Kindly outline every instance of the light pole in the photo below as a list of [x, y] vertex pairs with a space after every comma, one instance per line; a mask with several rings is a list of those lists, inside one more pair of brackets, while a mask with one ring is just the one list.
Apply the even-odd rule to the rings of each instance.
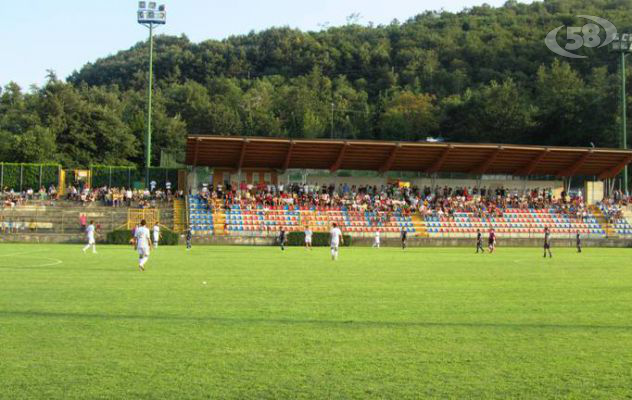
[[331, 104], [331, 130], [330, 135], [332, 140], [334, 137], [334, 126], [335, 108], [335, 104], [333, 101]]
[[[611, 44], [611, 51], [618, 53], [620, 58], [620, 79], [621, 85], [620, 92], [621, 114], [621, 146], [623, 149], [627, 149], [627, 110], [626, 87], [626, 56], [631, 52], [632, 42], [632, 35], [628, 34], [617, 34]], [[626, 164], [623, 171], [623, 186], [622, 188], [626, 195], [629, 193], [628, 188], [628, 168]]]
[[146, 168], [145, 175], [145, 187], [149, 188], [149, 173], [151, 165], [151, 147], [152, 125], [152, 102], [153, 80], [153, 31], [155, 26], [166, 24], [166, 9], [164, 5], [157, 6], [156, 2], [139, 1], [138, 6], [138, 10], [137, 15], [139, 24], [143, 25], [149, 29], [149, 70], [148, 89], [147, 122], [147, 127], [145, 147], [145, 164]]

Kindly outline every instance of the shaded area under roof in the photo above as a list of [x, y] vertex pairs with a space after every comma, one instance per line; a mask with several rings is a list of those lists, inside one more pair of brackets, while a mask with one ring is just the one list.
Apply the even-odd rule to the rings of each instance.
[[334, 172], [340, 169], [354, 170], [391, 171], [412, 171], [426, 173], [450, 173], [552, 176], [564, 177], [579, 176], [596, 176], [600, 179], [613, 178], [627, 165], [632, 162], [632, 150], [512, 145], [449, 143], [423, 143], [344, 140], [277, 139], [256, 137], [206, 136], [188, 136], [186, 152], [187, 165], [235, 169], [258, 168], [286, 170], [291, 169], [322, 169]]

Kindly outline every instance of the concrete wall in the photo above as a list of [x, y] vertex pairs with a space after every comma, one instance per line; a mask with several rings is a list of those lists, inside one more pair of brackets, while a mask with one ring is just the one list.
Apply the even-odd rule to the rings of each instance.
[[[22, 234], [0, 234], [0, 243], [62, 243], [83, 244], [86, 240], [84, 234], [35, 234], [26, 233]], [[194, 237], [194, 245], [254, 246], [276, 246], [276, 238], [250, 237], [243, 237], [211, 236], [202, 238]], [[413, 238], [408, 241], [409, 247], [454, 247], [475, 248], [475, 240], [466, 238]], [[595, 239], [584, 238], [583, 246], [587, 248], [596, 247], [619, 248], [632, 248], [632, 239], [617, 239], [613, 238]], [[542, 238], [529, 239], [525, 238], [501, 238], [498, 242], [499, 249], [506, 247], [519, 247], [542, 248]], [[352, 247], [370, 247], [373, 243], [373, 238], [352, 238]], [[552, 243], [553, 247], [575, 247], [575, 241], [571, 239], [553, 239]], [[401, 243], [399, 239], [387, 238], [382, 238], [382, 247], [400, 247]], [[104, 241], [101, 237], [99, 242]], [[181, 239], [181, 244], [185, 243]]]
[[597, 204], [597, 203], [602, 201], [604, 197], [605, 189], [604, 182], [600, 181], [594, 182], [586, 182], [584, 191], [585, 193], [585, 198], [586, 204], [591, 205]]
[[[194, 245], [225, 245], [248, 246], [275, 246], [277, 241], [273, 238], [245, 237], [229, 237], [223, 236], [220, 237], [194, 238]], [[475, 249], [475, 240], [464, 238], [413, 238], [408, 241], [409, 247], [468, 247]], [[593, 247], [628, 248], [632, 248], [632, 239], [583, 239], [583, 246], [588, 248]], [[538, 238], [530, 239], [516, 238], [514, 239], [503, 239], [498, 241], [499, 248], [506, 247], [517, 247], [542, 248], [542, 239]], [[373, 238], [352, 238], [352, 247], [371, 247], [373, 243]], [[552, 244], [553, 247], [575, 247], [575, 241], [570, 239], [553, 239]], [[382, 247], [400, 247], [401, 243], [399, 239], [386, 239], [382, 238]]]
[[[416, 186], [422, 188], [426, 186], [432, 187], [436, 186], [461, 187], [465, 187], [469, 188], [480, 187], [491, 189], [502, 187], [512, 190], [522, 191], [526, 189], [546, 189], [562, 191], [564, 186], [563, 181], [510, 180], [494, 179], [489, 178], [480, 180], [472, 179], [441, 179], [416, 178], [412, 179], [401, 179], [407, 181]], [[346, 183], [350, 185], [371, 185], [379, 186], [385, 184], [393, 180], [386, 177], [341, 177], [333, 175], [321, 176], [310, 176], [307, 177], [307, 184], [328, 185], [332, 183], [338, 185]], [[287, 183], [289, 179], [287, 174], [279, 175], [279, 182]]]

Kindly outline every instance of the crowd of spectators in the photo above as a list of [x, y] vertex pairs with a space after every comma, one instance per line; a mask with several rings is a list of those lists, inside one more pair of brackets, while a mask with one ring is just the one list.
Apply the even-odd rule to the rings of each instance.
[[36, 191], [34, 189], [30, 188], [20, 192], [6, 187], [0, 191], [0, 205], [4, 208], [11, 208], [22, 205], [31, 200], [37, 200], [47, 202], [52, 202], [58, 198], [58, 193], [56, 187], [51, 185], [48, 190], [44, 187], [42, 187]]
[[0, 191], [0, 207], [5, 208], [12, 208], [26, 204], [30, 201], [38, 201], [50, 206], [54, 205], [56, 201], [61, 200], [76, 202], [86, 207], [95, 204], [116, 207], [136, 207], [143, 208], [154, 207], [160, 203], [171, 202], [175, 199], [184, 197], [184, 193], [180, 191], [165, 190], [157, 188], [153, 190], [121, 188], [112, 188], [102, 187], [93, 189], [70, 186], [66, 189], [65, 193], [62, 197], [55, 186], [51, 186], [47, 189], [43, 187], [36, 191], [29, 187], [21, 192], [6, 188]]
[[563, 192], [559, 198], [555, 197], [550, 189], [511, 190], [503, 188], [455, 188], [444, 186], [429, 187], [403, 186], [398, 184], [372, 185], [351, 185], [347, 184], [333, 185], [285, 184], [273, 185], [265, 184], [253, 185], [243, 183], [239, 185], [204, 185], [198, 194], [207, 201], [210, 207], [221, 207], [228, 209], [237, 204], [242, 210], [267, 209], [280, 207], [295, 208], [344, 208], [350, 211], [400, 212], [404, 215], [418, 211], [423, 215], [450, 218], [461, 212], [473, 213], [482, 218], [490, 216], [502, 216], [506, 209], [545, 209], [579, 219], [583, 219], [589, 214], [581, 193], [573, 195]]
[[173, 191], [169, 188], [164, 190], [158, 188], [153, 190], [147, 189], [115, 188], [101, 187], [92, 189], [88, 188], [79, 189], [71, 185], [66, 191], [66, 199], [70, 201], [80, 202], [84, 207], [96, 203], [107, 206], [118, 207], [126, 207], [149, 208], [165, 202], [170, 203], [175, 199], [180, 198], [184, 195], [182, 191]]
[[620, 221], [625, 219], [623, 211], [631, 202], [631, 197], [624, 195], [620, 190], [615, 190], [612, 196], [607, 198], [603, 199], [601, 203], [599, 204], [601, 208], [608, 223], [612, 223]]

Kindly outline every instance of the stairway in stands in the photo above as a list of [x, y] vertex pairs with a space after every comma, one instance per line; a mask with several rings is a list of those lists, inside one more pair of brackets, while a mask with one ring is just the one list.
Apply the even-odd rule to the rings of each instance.
[[426, 224], [421, 215], [418, 211], [411, 216], [411, 220], [415, 231], [416, 232], [416, 236], [421, 237], [429, 237]]
[[615, 238], [618, 237], [616, 230], [611, 227], [607, 222], [606, 218], [601, 208], [593, 205], [589, 207], [589, 211], [593, 214], [597, 222], [603, 229], [605, 233], [606, 237], [611, 237]]
[[181, 233], [185, 231], [186, 225], [186, 209], [185, 200], [182, 199], [178, 199], [173, 201], [173, 231], [177, 233]]
[[220, 208], [215, 208], [215, 212], [213, 215], [214, 231], [216, 235], [225, 235], [226, 233], [225, 227], [226, 223], [226, 213]]

